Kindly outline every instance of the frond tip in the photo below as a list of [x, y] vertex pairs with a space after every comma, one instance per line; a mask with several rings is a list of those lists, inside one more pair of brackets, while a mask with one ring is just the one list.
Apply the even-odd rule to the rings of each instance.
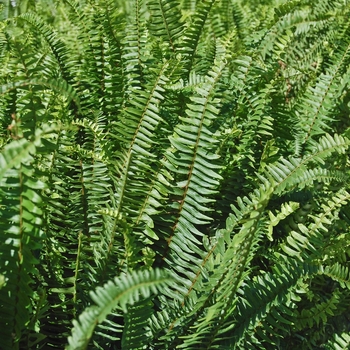
[[72, 334], [68, 339], [69, 345], [65, 348], [68, 350], [86, 349], [96, 326], [104, 321], [111, 312], [118, 306], [127, 312], [127, 304], [131, 305], [140, 300], [140, 297], [147, 298], [151, 292], [157, 293], [158, 289], [166, 285], [171, 283], [171, 279], [158, 269], [153, 270], [134, 271], [129, 274], [124, 274], [115, 278], [114, 281], [110, 281], [102, 287], [98, 287], [94, 292], [91, 292], [91, 297], [96, 304], [86, 308], [80, 316], [78, 321], [74, 320], [73, 325]]

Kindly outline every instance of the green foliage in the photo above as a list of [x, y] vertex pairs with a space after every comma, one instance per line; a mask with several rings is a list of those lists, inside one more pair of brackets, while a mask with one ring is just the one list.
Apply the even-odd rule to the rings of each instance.
[[[164, 285], [170, 280], [163, 276], [158, 270], [152, 271], [134, 271], [129, 275], [125, 275], [115, 279], [114, 282], [110, 281], [102, 287], [98, 287], [95, 292], [91, 292], [91, 299], [98, 305], [87, 307], [79, 317], [79, 321], [73, 321], [74, 327], [72, 331], [72, 337], [69, 337], [69, 345], [66, 349], [86, 349], [90, 339], [97, 324], [101, 323], [106, 320], [107, 315], [111, 313], [114, 308], [119, 307], [125, 312], [127, 311], [126, 304], [133, 304], [139, 300], [140, 295], [144, 298], [148, 298], [150, 294], [150, 290], [157, 292], [157, 287]], [[139, 333], [143, 330], [135, 315], [135, 319], [129, 321], [138, 326], [136, 328]], [[138, 336], [133, 334], [128, 333], [133, 343]], [[127, 341], [124, 341], [122, 346], [127, 347]]]
[[345, 349], [349, 347], [350, 256], [349, 131], [350, 34], [349, 1], [271, 1], [209, 0], [43, 1], [2, 1], [2, 20], [0, 24], [0, 310], [1, 349], [276, 349]]

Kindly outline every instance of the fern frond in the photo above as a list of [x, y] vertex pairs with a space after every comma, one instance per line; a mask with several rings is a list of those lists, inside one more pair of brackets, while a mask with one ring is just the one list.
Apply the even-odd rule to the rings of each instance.
[[339, 295], [339, 291], [335, 290], [332, 294], [329, 299], [319, 303], [310, 309], [304, 309], [295, 317], [298, 321], [296, 325], [299, 329], [307, 328], [311, 328], [315, 325], [318, 326], [327, 322], [328, 318], [334, 316], [334, 312], [337, 308], [340, 301]]
[[306, 166], [309, 164], [319, 164], [324, 165], [326, 160], [333, 152], [337, 152], [340, 154], [344, 153], [348, 148], [349, 144], [349, 140], [341, 135], [336, 135], [332, 136], [328, 134], [321, 137], [318, 142], [311, 143], [309, 154], [305, 155], [303, 159], [298, 159], [290, 157], [289, 160], [283, 159], [275, 164], [266, 166], [267, 171], [277, 183], [275, 192], [278, 194], [282, 193], [287, 189], [293, 188], [294, 186], [298, 186], [299, 180], [302, 184], [308, 177], [308, 181], [311, 180], [310, 176], [315, 176], [314, 181], [323, 170], [307, 171]]
[[158, 289], [163, 286], [171, 283], [171, 279], [166, 276], [159, 270], [146, 270], [144, 271], [132, 272], [126, 275], [122, 275], [109, 282], [102, 287], [98, 287], [94, 292], [91, 292], [91, 297], [95, 304], [87, 308], [79, 317], [79, 321], [73, 321], [74, 327], [72, 330], [72, 334], [68, 339], [69, 344], [66, 349], [70, 350], [86, 349], [97, 324], [102, 323], [114, 308], [120, 307], [126, 313], [129, 306], [137, 302], [142, 298], [148, 298], [151, 293], [157, 293]]
[[35, 30], [43, 36], [47, 42], [59, 66], [60, 72], [63, 78], [69, 83], [73, 83], [73, 79], [71, 73], [72, 62], [67, 61], [67, 56], [70, 57], [69, 52], [66, 46], [57, 36], [55, 32], [47, 25], [43, 21], [40, 17], [33, 13], [25, 13], [19, 17], [19, 19], [28, 23], [35, 28]]
[[350, 274], [349, 270], [347, 266], [343, 266], [339, 263], [335, 263], [334, 265], [325, 267], [324, 272], [325, 275], [330, 277], [334, 280], [337, 281], [342, 288], [346, 288], [350, 289]]
[[31, 160], [36, 151], [36, 147], [40, 146], [42, 137], [47, 136], [55, 132], [59, 128], [55, 125], [44, 125], [42, 129], [37, 130], [36, 134], [32, 140], [28, 140], [18, 135], [19, 139], [13, 141], [4, 147], [0, 155], [0, 180], [3, 178], [7, 171], [13, 168], [17, 168], [21, 163], [25, 163]]
[[[349, 0], [318, 0], [317, 6], [310, 0], [272, 1], [236, 0], [64, 0], [24, 0], [4, 9], [12, 19], [0, 22], [0, 262], [0, 330], [1, 346], [11, 349], [62, 349], [73, 327], [68, 348], [125, 349], [264, 349], [340, 347], [347, 342], [350, 280], [348, 261], [350, 254], [350, 196], [348, 192], [350, 45]], [[35, 8], [34, 12], [21, 11], [27, 7]]]
[[72, 86], [68, 84], [65, 80], [58, 78], [45, 80], [45, 79], [32, 78], [31, 80], [18, 81], [10, 83], [0, 86], [1, 94], [7, 94], [11, 91], [19, 88], [26, 89], [30, 89], [31, 86], [36, 93], [42, 90], [44, 91], [50, 89], [58, 93], [66, 98], [68, 104], [73, 100], [76, 104], [78, 109], [80, 109], [80, 103], [79, 98], [76, 92]]
[[338, 88], [339, 84], [336, 78], [336, 72], [329, 72], [329, 74], [321, 76], [315, 87], [310, 89], [306, 94], [304, 102], [300, 107], [300, 112], [298, 113], [300, 121], [301, 128], [304, 132], [305, 136], [299, 135], [302, 136], [302, 143], [306, 143], [309, 138], [314, 138], [318, 135], [323, 135], [330, 127], [330, 123], [333, 119], [332, 117], [327, 115], [333, 110], [333, 102], [340, 96], [341, 92]]
[[208, 1], [204, 1], [196, 4], [196, 9], [195, 13], [191, 19], [191, 22], [189, 26], [185, 31], [183, 35], [182, 45], [181, 50], [182, 55], [185, 62], [184, 67], [184, 71], [187, 75], [192, 69], [194, 58], [195, 53], [198, 45], [201, 34], [207, 18], [212, 7], [215, 1], [210, 0]]
[[125, 326], [123, 332], [122, 345], [122, 349], [134, 349], [138, 349], [147, 347], [151, 341], [152, 336], [149, 329], [149, 325], [150, 319], [153, 313], [153, 304], [150, 298], [146, 298], [135, 303], [136, 304], [128, 306], [128, 311], [125, 315]]
[[39, 180], [38, 175], [33, 173], [38, 172], [37, 167], [31, 168], [35, 161], [35, 156], [41, 146], [43, 138], [51, 138], [58, 128], [54, 125], [44, 125], [42, 129], [38, 129], [32, 140], [21, 139], [13, 141], [2, 149], [0, 156], [1, 167], [0, 180], [0, 203], [1, 211], [0, 224], [3, 237], [0, 247], [0, 252], [2, 264], [1, 271], [5, 271], [4, 276], [6, 284], [0, 291], [1, 317], [4, 326], [0, 330], [1, 336], [4, 340], [3, 347], [17, 349], [28, 341], [30, 333], [34, 331], [34, 325], [28, 328], [32, 316], [28, 308], [29, 304], [40, 315], [40, 306], [34, 304], [35, 295], [41, 289], [37, 284], [38, 260], [35, 253], [41, 250], [43, 246], [44, 233], [42, 229], [44, 218], [43, 206], [41, 192], [46, 187], [43, 181]]
[[[184, 26], [181, 22], [181, 14], [178, 0], [164, 1], [166, 0], [151, 0], [146, 3], [152, 15], [149, 24], [150, 31], [157, 37], [161, 39], [162, 43], [160, 44], [165, 44], [170, 47], [171, 51], [175, 54], [178, 50], [179, 43], [178, 42], [184, 30]], [[164, 51], [168, 51], [165, 48]]]
[[[214, 345], [215, 337], [221, 334], [221, 328], [235, 308], [236, 302], [236, 292], [246, 276], [247, 269], [256, 249], [259, 238], [259, 233], [264, 225], [261, 221], [261, 214], [268, 201], [272, 191], [268, 182], [264, 180], [264, 184], [252, 196], [250, 209], [246, 212], [236, 235], [230, 238], [237, 223], [228, 217], [226, 230], [218, 230], [217, 238], [212, 240], [208, 247], [208, 251], [203, 260], [200, 271], [196, 276], [182, 304], [178, 308], [177, 317], [173, 321], [164, 339], [169, 339], [173, 338], [179, 324], [182, 326], [180, 331], [185, 331], [192, 324], [192, 332], [180, 338], [175, 338], [170, 345], [188, 349], [196, 349], [196, 344], [201, 343], [203, 348], [209, 349]], [[220, 267], [224, 265], [228, 267], [225, 274], [219, 273]], [[186, 318], [182, 315], [190, 314]]]
[[[120, 214], [128, 213], [129, 220], [135, 219], [139, 222], [140, 218], [144, 217], [148, 222], [147, 215], [143, 216], [143, 213], [146, 207], [152, 208], [156, 208], [158, 193], [162, 192], [161, 185], [154, 187], [157, 176], [157, 170], [159, 166], [157, 150], [157, 144], [154, 132], [162, 120], [159, 110], [160, 103], [164, 98], [164, 86], [167, 81], [165, 73], [169, 62], [165, 62], [161, 67], [155, 70], [154, 80], [148, 86], [148, 92], [134, 89], [133, 96], [125, 110], [120, 123], [116, 124], [115, 131], [119, 133], [117, 137], [121, 140], [122, 151], [119, 156], [121, 161], [118, 166], [120, 174], [120, 178], [116, 180], [118, 210]], [[146, 200], [155, 203], [150, 207], [148, 204], [138, 205]], [[136, 258], [137, 254], [130, 254], [132, 255]], [[142, 249], [141, 246], [135, 249]]]
[[[209, 283], [205, 287], [210, 293], [198, 299], [195, 309], [197, 314], [205, 304], [206, 310], [204, 315], [195, 321], [193, 334], [187, 336], [184, 341], [182, 348], [191, 348], [192, 343], [191, 338], [198, 339], [202, 342], [204, 348], [209, 349], [215, 346], [216, 339], [221, 339], [221, 335], [226, 328], [226, 323], [236, 308], [237, 298], [237, 291], [241, 286], [247, 274], [247, 270], [256, 248], [260, 233], [264, 224], [261, 216], [264, 209], [267, 204], [272, 193], [272, 189], [266, 181], [253, 196], [253, 207], [251, 212], [244, 219], [241, 227], [238, 233], [229, 241], [226, 249], [220, 262], [220, 266], [227, 265], [226, 273], [220, 276], [216, 273], [217, 269], [211, 272], [209, 279]], [[224, 237], [231, 231], [232, 222], [228, 221], [227, 233], [222, 229], [218, 233]]]
[[[210, 211], [201, 204], [212, 202], [202, 195], [209, 195], [215, 192], [220, 177], [217, 173], [218, 165], [208, 162], [219, 158], [214, 154], [210, 153], [214, 141], [212, 137], [210, 126], [219, 111], [212, 103], [220, 101], [213, 96], [215, 84], [220, 77], [221, 72], [224, 67], [223, 63], [207, 76], [206, 82], [195, 87], [196, 96], [190, 97], [191, 103], [189, 103], [186, 112], [187, 116], [179, 119], [183, 122], [175, 128], [175, 134], [169, 139], [173, 147], [166, 155], [169, 162], [165, 165], [176, 175], [177, 187], [181, 190], [173, 194], [177, 196], [182, 193], [182, 198], [179, 202], [179, 206], [173, 206], [179, 212], [179, 217], [174, 227], [174, 231], [181, 230], [186, 230], [180, 234], [191, 238], [193, 233], [196, 235], [200, 233], [191, 225], [198, 225], [207, 224], [209, 217], [201, 213]], [[189, 230], [188, 235], [184, 234]]]
[[345, 333], [339, 334], [334, 334], [333, 339], [330, 339], [325, 346], [325, 349], [330, 350], [342, 350], [347, 349], [350, 345], [350, 336], [349, 334], [344, 332]]
[[322, 213], [316, 216], [308, 215], [315, 221], [308, 227], [301, 223], [298, 226], [299, 232], [293, 230], [287, 238], [285, 243], [282, 244], [282, 250], [291, 256], [297, 257], [303, 261], [306, 259], [317, 259], [324, 244], [323, 237], [323, 233], [328, 231], [327, 226], [337, 219], [337, 212], [338, 208], [346, 204], [350, 197], [348, 193], [342, 190], [341, 190], [333, 196], [332, 201], [328, 199], [327, 203], [321, 203]]
[[302, 280], [310, 278], [319, 272], [319, 267], [312, 265], [300, 265], [295, 262], [288, 264], [286, 258], [284, 264], [274, 266], [273, 272], [264, 274], [256, 277], [243, 286], [239, 292], [239, 301], [237, 302], [238, 316], [230, 320], [234, 326], [231, 331], [232, 337], [225, 343], [238, 349], [243, 349], [245, 345], [251, 343], [264, 346], [288, 334], [293, 326], [292, 320], [295, 316], [295, 312], [293, 304], [298, 298], [296, 290], [300, 287]]

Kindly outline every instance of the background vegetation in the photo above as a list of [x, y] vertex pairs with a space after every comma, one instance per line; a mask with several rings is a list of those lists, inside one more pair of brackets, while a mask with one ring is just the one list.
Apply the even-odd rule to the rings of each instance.
[[200, 0], [63, 0], [2, 1], [2, 20], [0, 24], [0, 285], [0, 349], [322, 349], [348, 349], [350, 342], [349, 208], [349, 153], [350, 9], [348, 0]]

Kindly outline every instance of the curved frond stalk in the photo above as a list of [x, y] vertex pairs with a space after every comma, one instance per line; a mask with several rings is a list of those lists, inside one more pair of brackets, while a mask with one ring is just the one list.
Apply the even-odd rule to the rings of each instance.
[[59, 66], [62, 77], [71, 85], [74, 81], [74, 80], [71, 74], [72, 64], [74, 63], [67, 61], [67, 57], [70, 57], [69, 51], [64, 43], [60, 39], [54, 31], [47, 25], [44, 22], [40, 17], [33, 13], [25, 13], [19, 17], [19, 19], [28, 23], [32, 26], [44, 37], [48, 44]]
[[[290, 157], [289, 160], [285, 159], [282, 159], [274, 164], [266, 166], [267, 171], [277, 183], [275, 193], [280, 194], [297, 186], [305, 181], [306, 176], [315, 176], [313, 181], [317, 179], [319, 172], [318, 170], [315, 171], [307, 170], [306, 165], [319, 164], [324, 165], [330, 155], [335, 152], [340, 154], [345, 153], [349, 146], [349, 140], [341, 135], [337, 135], [332, 136], [328, 134], [320, 138], [318, 142], [311, 143], [309, 154], [305, 155], [302, 159], [298, 159]], [[311, 181], [310, 177], [307, 181]]]
[[72, 330], [72, 334], [68, 339], [69, 345], [65, 348], [68, 350], [81, 350], [86, 349], [88, 345], [97, 324], [104, 322], [113, 309], [120, 308], [127, 314], [128, 307], [143, 298], [148, 298], [151, 293], [157, 293], [158, 289], [166, 285], [171, 283], [171, 279], [159, 270], [147, 270], [143, 271], [134, 271], [126, 275], [122, 275], [109, 282], [102, 287], [98, 287], [94, 292], [91, 292], [91, 297], [95, 304], [87, 308], [79, 317], [78, 321], [73, 321], [74, 327]]
[[[209, 293], [198, 299], [193, 315], [195, 313], [194, 330], [185, 339], [183, 343], [179, 348], [192, 349], [193, 340], [200, 341], [205, 349], [211, 349], [221, 336], [219, 336], [225, 329], [225, 325], [236, 308], [238, 290], [244, 282], [250, 262], [252, 260], [263, 224], [262, 216], [265, 208], [273, 192], [273, 188], [266, 181], [252, 197], [253, 201], [253, 205], [249, 214], [244, 219], [239, 232], [230, 239], [228, 238], [232, 231], [231, 227], [235, 224], [228, 220], [226, 229], [220, 230], [218, 234], [228, 240], [227, 247], [224, 253], [218, 269], [210, 271], [209, 283], [204, 287]], [[225, 266], [225, 273], [218, 274], [218, 271], [223, 271], [222, 266]]]

